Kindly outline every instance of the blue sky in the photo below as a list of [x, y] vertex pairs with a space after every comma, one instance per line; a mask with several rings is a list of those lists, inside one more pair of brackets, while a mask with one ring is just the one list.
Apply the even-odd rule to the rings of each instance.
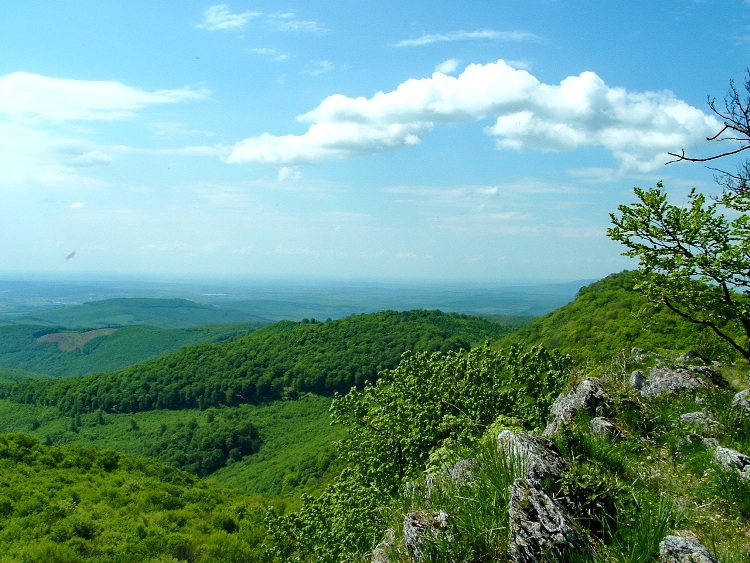
[[714, 193], [713, 173], [700, 165], [664, 164], [668, 150], [706, 156], [717, 149], [704, 139], [719, 128], [706, 103], [708, 95], [722, 99], [731, 78], [741, 83], [750, 64], [750, 3], [743, 1], [557, 1], [551, 0], [322, 2], [234, 1], [224, 4], [191, 1], [9, 1], [0, 17], [0, 234], [0, 275], [34, 274], [260, 278], [278, 277], [498, 282], [559, 281], [601, 277], [633, 265], [606, 236], [610, 212], [632, 199], [633, 186], [651, 187], [661, 179], [677, 203], [692, 185]]

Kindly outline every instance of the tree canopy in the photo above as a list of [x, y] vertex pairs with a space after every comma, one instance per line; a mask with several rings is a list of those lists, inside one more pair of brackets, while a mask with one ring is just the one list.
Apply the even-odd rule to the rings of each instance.
[[[619, 206], [619, 215], [611, 214], [613, 227], [607, 230], [609, 237], [629, 248], [624, 254], [638, 259], [644, 277], [639, 287], [650, 300], [661, 304], [689, 321], [709, 328], [750, 362], [750, 297], [747, 292], [750, 287], [750, 219], [747, 214], [750, 209], [750, 165], [747, 160], [739, 166], [736, 174], [718, 170], [717, 183], [724, 188], [720, 196], [710, 198], [694, 189], [690, 191], [685, 207], [670, 204], [662, 182], [648, 191], [635, 187], [636, 203]], [[723, 121], [722, 127], [709, 141], [729, 142], [733, 148], [702, 158], [673, 153], [677, 161], [707, 162], [737, 154], [750, 148], [750, 77], [745, 83], [746, 97], [742, 96], [733, 81], [724, 100], [724, 109], [718, 109], [715, 100], [709, 100], [709, 106]]]

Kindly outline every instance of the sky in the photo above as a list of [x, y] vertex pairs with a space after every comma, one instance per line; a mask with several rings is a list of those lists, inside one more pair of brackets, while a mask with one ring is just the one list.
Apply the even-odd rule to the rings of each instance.
[[322, 1], [234, 0], [227, 3], [151, 0], [6, 0], [0, 24], [0, 276], [67, 276], [132, 275], [148, 277], [273, 278], [502, 283], [594, 279], [635, 266], [606, 235], [611, 212], [634, 199], [632, 187], [652, 187], [661, 179], [674, 202], [681, 203], [691, 186], [715, 194], [714, 173], [701, 164], [667, 163], [669, 151], [704, 157], [728, 146], [705, 141], [721, 127], [706, 102], [711, 96], [721, 101], [732, 79], [742, 86], [750, 60], [750, 2], [741, 0], [625, 0]]

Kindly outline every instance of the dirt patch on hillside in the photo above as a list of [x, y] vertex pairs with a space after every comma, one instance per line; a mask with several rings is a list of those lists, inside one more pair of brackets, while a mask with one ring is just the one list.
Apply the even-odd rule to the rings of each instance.
[[104, 336], [108, 336], [116, 332], [117, 328], [105, 328], [82, 332], [64, 332], [47, 334], [37, 338], [36, 342], [52, 342], [57, 344], [60, 351], [69, 352], [82, 348], [88, 342], [96, 338]]

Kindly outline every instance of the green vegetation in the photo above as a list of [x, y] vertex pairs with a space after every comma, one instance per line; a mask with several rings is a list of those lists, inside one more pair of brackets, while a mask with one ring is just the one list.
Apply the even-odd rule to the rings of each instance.
[[83, 375], [120, 369], [174, 352], [184, 347], [204, 342], [223, 342], [246, 334], [258, 326], [253, 324], [208, 325], [200, 327], [173, 329], [163, 329], [151, 326], [142, 325], [105, 329], [73, 331], [27, 324], [0, 326], [0, 367], [57, 377]]
[[522, 327], [501, 340], [501, 346], [515, 343], [526, 346], [542, 344], [569, 354], [579, 363], [590, 361], [597, 363], [609, 361], [624, 350], [628, 353], [635, 347], [655, 352], [671, 350], [682, 352], [695, 351], [707, 359], [730, 360], [734, 358], [734, 352], [709, 330], [695, 325], [648, 301], [636, 288], [641, 278], [639, 272], [631, 271], [612, 275], [581, 289], [573, 302]]
[[141, 458], [132, 457], [110, 450], [93, 448], [44, 446], [31, 437], [21, 434], [0, 435], [0, 539], [2, 563], [46, 563], [109, 562], [158, 563], [171, 561], [214, 562], [241, 562], [264, 561], [261, 545], [264, 538], [262, 519], [268, 499], [260, 497], [248, 497], [172, 468]]
[[305, 396], [295, 401], [278, 401], [259, 406], [245, 405], [238, 407], [200, 410], [157, 411], [129, 414], [116, 414], [97, 412], [73, 416], [62, 415], [56, 408], [17, 404], [0, 399], [0, 432], [24, 432], [49, 445], [81, 445], [112, 449], [133, 455], [144, 456], [197, 472], [199, 467], [191, 464], [187, 455], [176, 455], [180, 449], [198, 459], [210, 457], [211, 444], [192, 440], [190, 449], [185, 443], [165, 440], [166, 436], [186, 432], [190, 428], [224, 428], [224, 435], [243, 437], [244, 433], [237, 434], [236, 429], [249, 426], [250, 436], [256, 428], [260, 443], [255, 443], [252, 451], [237, 459], [227, 455], [223, 466], [210, 474], [210, 478], [249, 493], [265, 493], [292, 497], [304, 491], [310, 493], [317, 492], [325, 481], [341, 469], [332, 442], [344, 437], [342, 427], [330, 425], [330, 398]]
[[750, 238], [750, 193], [744, 190], [738, 192], [728, 191], [708, 204], [706, 196], [692, 189], [685, 208], [667, 203], [667, 196], [660, 181], [656, 189], [646, 190], [635, 188], [637, 203], [619, 206], [620, 216], [612, 215], [613, 227], [608, 230], [608, 235], [628, 248], [624, 255], [638, 258], [642, 277], [637, 287], [653, 302], [661, 304], [680, 317], [711, 330], [750, 363], [750, 297], [747, 292], [750, 287]]
[[56, 406], [67, 415], [102, 410], [106, 412], [135, 412], [158, 409], [205, 408], [212, 406], [258, 403], [306, 392], [329, 394], [376, 380], [379, 370], [394, 368], [405, 351], [444, 351], [470, 348], [471, 344], [495, 339], [513, 329], [476, 317], [430, 311], [388, 312], [356, 316], [324, 323], [307, 320], [300, 323], [284, 322], [257, 330], [240, 339], [222, 344], [203, 344], [187, 348], [171, 355], [120, 371], [61, 380], [42, 380], [17, 384], [3, 391], [5, 397], [20, 402]]
[[335, 397], [331, 410], [334, 420], [349, 429], [349, 436], [338, 445], [351, 466], [317, 498], [303, 497], [303, 508], [287, 516], [269, 516], [269, 529], [275, 560], [287, 562], [302, 561], [355, 561], [373, 547], [385, 529], [384, 508], [399, 502], [405, 482], [417, 478], [428, 466], [439, 467], [479, 440], [489, 426], [499, 419], [528, 428], [537, 428], [543, 425], [549, 407], [567, 379], [571, 365], [568, 357], [539, 348], [524, 353], [514, 347], [506, 352], [498, 352], [484, 346], [466, 352], [406, 355], [395, 370], [384, 372], [376, 384], [367, 384], [361, 392], [353, 388], [347, 395]]
[[124, 298], [117, 298], [90, 302], [79, 305], [69, 305], [51, 308], [11, 317], [13, 324], [25, 324], [82, 329], [105, 328], [114, 326], [147, 325], [164, 329], [189, 328], [206, 325], [243, 323], [266, 324], [263, 320], [248, 313], [214, 305], [200, 304], [184, 299]]

